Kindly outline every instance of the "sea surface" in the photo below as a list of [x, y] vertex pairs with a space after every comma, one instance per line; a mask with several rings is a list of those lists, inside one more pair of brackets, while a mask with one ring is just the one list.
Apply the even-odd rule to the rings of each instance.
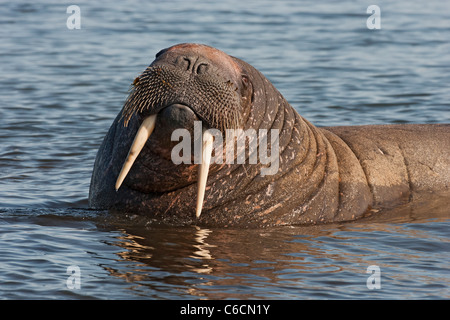
[[[430, 202], [420, 206], [399, 208], [399, 214], [385, 218], [311, 227], [289, 227], [258, 229], [227, 229], [192, 226], [179, 227], [161, 226], [134, 215], [113, 215], [106, 212], [89, 210], [87, 201], [91, 172], [98, 147], [125, 100], [131, 83], [151, 62], [159, 50], [181, 42], [205, 43], [247, 61], [266, 75], [300, 114], [317, 126], [374, 124], [450, 122], [450, 2], [440, 1], [145, 1], [72, 2], [50, 1], [0, 1], [0, 299], [390, 299], [450, 299], [450, 201]], [[369, 29], [367, 7], [375, 3], [380, 9], [380, 29]], [[80, 29], [70, 29], [74, 12], [66, 10], [73, 3], [80, 8]]]

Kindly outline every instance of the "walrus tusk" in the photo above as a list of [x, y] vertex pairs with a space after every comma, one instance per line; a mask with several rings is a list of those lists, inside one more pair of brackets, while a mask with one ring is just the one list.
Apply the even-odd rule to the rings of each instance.
[[[115, 186], [116, 191], [119, 189], [123, 181], [127, 175], [137, 157], [153, 131], [155, 127], [156, 119], [156, 115], [151, 115], [145, 119], [138, 130], [118, 177]], [[202, 160], [199, 166], [198, 183], [198, 189], [196, 213], [196, 217], [199, 218], [201, 214], [205, 192], [211, 158], [213, 142], [213, 136], [207, 131], [205, 131], [202, 138]]]
[[129, 152], [116, 181], [115, 187], [116, 191], [119, 189], [123, 181], [127, 175], [137, 157], [148, 139], [153, 131], [155, 127], [156, 120], [157, 114], [145, 118], [143, 122], [139, 128]]
[[197, 205], [196, 210], [196, 217], [199, 218], [201, 214], [203, 203], [206, 186], [211, 158], [212, 149], [213, 143], [213, 136], [206, 130], [203, 135], [202, 150], [202, 160], [200, 166], [199, 164], [198, 185]]

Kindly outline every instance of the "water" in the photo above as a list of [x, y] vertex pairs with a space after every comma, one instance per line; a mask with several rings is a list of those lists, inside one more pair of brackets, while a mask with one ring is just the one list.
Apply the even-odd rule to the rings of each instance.
[[[182, 42], [206, 43], [247, 61], [265, 74], [300, 113], [316, 125], [343, 125], [397, 123], [427, 123], [450, 122], [450, 9], [448, 3], [437, 1], [414, 1], [378, 2], [381, 12], [381, 30], [369, 30], [366, 26], [368, 1], [344, 1], [327, 3], [286, 1], [202, 1], [191, 3], [184, 1], [121, 2], [94, 5], [92, 1], [77, 1], [81, 11], [81, 30], [69, 30], [66, 26], [68, 4], [52, 1], [0, 1], [0, 297], [6, 299], [337, 299], [450, 299], [450, 220], [446, 203], [427, 203], [421, 209], [405, 207], [398, 217], [308, 228], [294, 227], [247, 230], [159, 226], [134, 216], [112, 216], [106, 213], [88, 210], [87, 201], [91, 170], [99, 144], [125, 100], [130, 83], [149, 64], [160, 49]], [[369, 289], [367, 268], [373, 264], [380, 268], [381, 289]], [[67, 284], [69, 266], [77, 266], [81, 273], [79, 290]]]

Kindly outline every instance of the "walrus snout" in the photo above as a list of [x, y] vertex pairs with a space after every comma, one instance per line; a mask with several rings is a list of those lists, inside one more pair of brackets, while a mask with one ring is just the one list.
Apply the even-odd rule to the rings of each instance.
[[218, 129], [223, 132], [227, 129], [234, 129], [242, 127], [243, 121], [241, 116], [243, 110], [248, 103], [248, 97], [251, 91], [243, 81], [242, 76], [245, 73], [232, 58], [217, 50], [206, 46], [198, 45], [178, 45], [162, 51], [143, 73], [133, 81], [133, 87], [122, 111], [125, 127], [134, 114], [139, 114], [143, 119], [153, 114], [158, 114], [167, 107], [176, 104], [181, 104], [189, 107], [208, 127]]

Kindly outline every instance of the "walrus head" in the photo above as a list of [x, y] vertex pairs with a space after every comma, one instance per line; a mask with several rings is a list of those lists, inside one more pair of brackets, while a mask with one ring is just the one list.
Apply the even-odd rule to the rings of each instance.
[[[133, 115], [137, 115], [140, 120], [141, 124], [115, 185], [117, 191], [152, 133], [157, 123], [159, 124], [157, 140], [161, 157], [168, 156], [169, 152], [175, 145], [167, 140], [175, 130], [182, 128], [193, 131], [195, 121], [202, 121], [202, 129], [214, 128], [224, 133], [228, 129], [242, 128], [242, 117], [252, 94], [252, 90], [245, 72], [231, 57], [216, 49], [204, 45], [182, 44], [161, 51], [157, 54], [154, 62], [138, 77], [134, 80], [132, 90], [123, 109], [122, 113], [125, 127]], [[212, 149], [213, 137], [209, 132], [203, 130], [202, 159], [199, 166], [198, 177], [198, 190], [196, 216], [200, 217], [207, 180]], [[174, 185], [166, 185], [162, 180], [152, 191], [167, 192], [189, 183], [189, 179], [181, 179]], [[191, 168], [187, 168], [185, 172], [190, 173]]]
[[[172, 223], [194, 223], [217, 226], [248, 225], [252, 226], [307, 223], [333, 219], [340, 216], [335, 198], [339, 190], [336, 157], [330, 144], [320, 131], [300, 116], [287, 102], [274, 86], [257, 70], [245, 62], [208, 46], [196, 44], [179, 44], [159, 52], [153, 62], [133, 83], [131, 92], [121, 112], [116, 118], [98, 151], [90, 186], [89, 201], [91, 207], [122, 212], [142, 213]], [[276, 130], [279, 162], [273, 175], [261, 175], [262, 168], [269, 168], [271, 164], [261, 161], [251, 163], [250, 141], [243, 145], [244, 162], [236, 161], [240, 152], [238, 147], [230, 158], [235, 161], [223, 163], [210, 163], [213, 139], [209, 129], [224, 133], [230, 129], [255, 130], [262, 132]], [[195, 135], [195, 124], [201, 121], [201, 161], [175, 164], [171, 157], [173, 149], [177, 142], [172, 141], [172, 133], [177, 129], [184, 129]], [[223, 141], [223, 145], [236, 143], [236, 139]], [[261, 136], [258, 136], [259, 151], [262, 143]], [[264, 141], [273, 136], [270, 132]]]

